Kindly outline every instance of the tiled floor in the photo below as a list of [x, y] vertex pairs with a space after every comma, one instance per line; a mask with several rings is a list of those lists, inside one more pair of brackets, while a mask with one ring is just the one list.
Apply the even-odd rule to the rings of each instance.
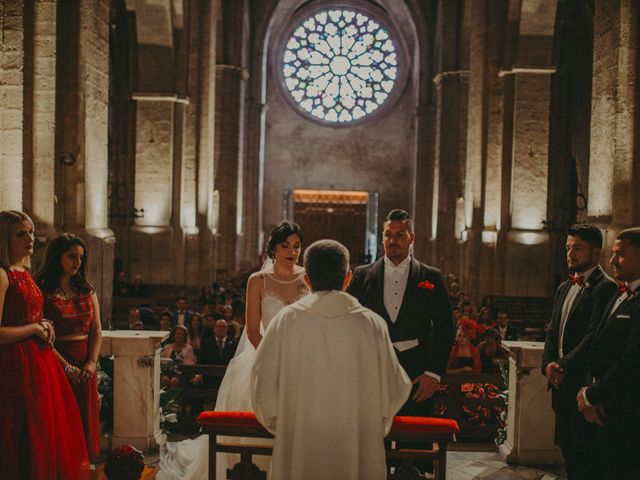
[[[510, 466], [505, 463], [498, 453], [493, 452], [461, 451], [449, 451], [447, 457], [447, 480], [470, 480], [474, 479], [493, 480], [566, 480], [564, 468], [543, 466], [536, 468]], [[149, 480], [155, 477], [153, 468], [157, 463], [157, 454], [146, 454], [145, 462], [149, 467], [143, 478]], [[100, 462], [92, 476], [92, 480], [107, 480], [103, 473], [104, 465]]]
[[499, 454], [494, 452], [478, 452], [456, 451], [447, 453], [447, 480], [470, 480], [475, 479], [498, 480], [565, 480], [564, 468], [544, 466], [536, 468], [519, 467], [507, 465]]

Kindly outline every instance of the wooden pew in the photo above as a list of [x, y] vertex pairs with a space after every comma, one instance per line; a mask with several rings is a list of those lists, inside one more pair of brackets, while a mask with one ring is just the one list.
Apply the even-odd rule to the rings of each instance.
[[[266, 473], [257, 471], [251, 460], [253, 455], [271, 455], [273, 448], [269, 445], [249, 445], [219, 441], [218, 436], [265, 438], [273, 438], [272, 434], [265, 429], [251, 412], [223, 412], [207, 411], [200, 414], [197, 420], [203, 431], [209, 435], [209, 480], [216, 480], [216, 453], [240, 453], [241, 461], [234, 469], [234, 480], [261, 480], [266, 478]], [[446, 458], [448, 442], [454, 441], [459, 430], [456, 420], [424, 417], [404, 417], [396, 416], [391, 429], [386, 438], [388, 444], [386, 454], [388, 459], [400, 459], [408, 462], [420, 459], [433, 459], [435, 479], [446, 479]], [[430, 442], [433, 448], [427, 450], [414, 448], [396, 448], [392, 445], [399, 441], [404, 442]], [[402, 480], [410, 480], [405, 475]], [[395, 475], [388, 478], [393, 479]], [[419, 478], [416, 474], [415, 479]]]

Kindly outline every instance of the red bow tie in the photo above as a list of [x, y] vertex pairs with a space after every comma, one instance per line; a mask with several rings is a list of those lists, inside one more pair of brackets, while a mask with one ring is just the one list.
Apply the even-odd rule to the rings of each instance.
[[624, 282], [620, 282], [618, 285], [619, 291], [623, 293], [627, 293], [628, 296], [630, 296], [633, 292], [630, 288], [628, 283]]
[[572, 284], [577, 285], [582, 285], [583, 283], [584, 276], [582, 275], [577, 275], [579, 274], [573, 275], [569, 274], [569, 280]]

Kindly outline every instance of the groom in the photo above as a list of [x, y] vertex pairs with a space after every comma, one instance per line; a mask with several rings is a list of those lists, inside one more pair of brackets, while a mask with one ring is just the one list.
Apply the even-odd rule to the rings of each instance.
[[383, 245], [385, 256], [373, 264], [356, 268], [348, 291], [365, 306], [382, 316], [386, 321], [398, 359], [414, 384], [411, 396], [398, 415], [427, 416], [432, 414], [432, 397], [440, 380], [446, 369], [447, 360], [454, 337], [454, 329], [448, 294], [442, 274], [438, 269], [423, 264], [410, 255], [410, 249], [415, 239], [412, 219], [406, 211], [395, 209], [388, 214], [383, 226]]
[[423, 264], [409, 254], [415, 238], [412, 219], [406, 211], [395, 209], [388, 214], [383, 225], [383, 245], [385, 256], [373, 264], [356, 268], [348, 292], [357, 298], [363, 306], [368, 307], [385, 319], [397, 357], [413, 384], [411, 395], [398, 414], [410, 416], [431, 416], [433, 412], [433, 396], [441, 377], [445, 373], [448, 356], [454, 337], [454, 329], [448, 293], [441, 273], [438, 269]]

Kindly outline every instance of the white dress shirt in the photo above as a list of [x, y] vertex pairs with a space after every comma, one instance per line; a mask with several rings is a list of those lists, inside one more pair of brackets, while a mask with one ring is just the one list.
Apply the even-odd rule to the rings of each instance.
[[[384, 305], [392, 323], [395, 323], [402, 303], [408, 280], [410, 268], [411, 256], [409, 256], [396, 266], [385, 254], [384, 259], [384, 280], [383, 291]], [[416, 339], [394, 342], [393, 345], [398, 351], [402, 352], [418, 346], [420, 342]], [[432, 372], [426, 371], [423, 373], [432, 377], [440, 382], [440, 376]]]
[[583, 277], [581, 285], [576, 284], [572, 284], [564, 300], [559, 331], [559, 343], [558, 347], [559, 353], [559, 358], [563, 358], [563, 338], [567, 320], [573, 304], [578, 296], [586, 286], [589, 277], [598, 266], [594, 266], [580, 275]]

